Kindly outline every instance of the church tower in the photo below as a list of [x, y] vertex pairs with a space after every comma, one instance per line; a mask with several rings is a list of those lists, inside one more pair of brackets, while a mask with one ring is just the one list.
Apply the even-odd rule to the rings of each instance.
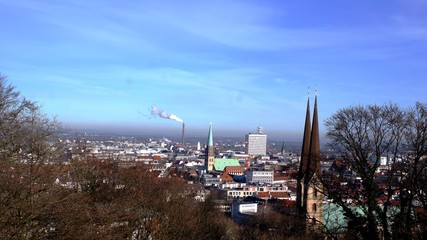
[[309, 100], [308, 98], [303, 140], [302, 146], [300, 166], [298, 174], [297, 193], [297, 210], [301, 217], [307, 218], [307, 223], [317, 224], [322, 221], [322, 204], [323, 196], [321, 192], [322, 187], [320, 179], [320, 142], [318, 122], [317, 99], [317, 88], [316, 90], [312, 126], [310, 123], [310, 109]]
[[210, 123], [209, 131], [208, 136], [207, 146], [205, 152], [205, 167], [207, 172], [209, 172], [213, 170], [214, 163], [215, 151], [213, 143], [212, 128], [212, 123]]

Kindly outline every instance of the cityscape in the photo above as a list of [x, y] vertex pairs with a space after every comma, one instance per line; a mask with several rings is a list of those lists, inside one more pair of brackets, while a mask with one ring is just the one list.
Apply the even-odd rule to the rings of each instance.
[[[350, 226], [350, 222], [360, 218], [362, 222], [365, 217], [347, 215], [349, 211], [355, 213], [369, 211], [369, 200], [380, 206], [389, 206], [389, 210], [375, 212], [387, 216], [387, 225], [390, 220], [389, 235], [399, 236], [400, 227], [394, 225], [394, 221], [405, 214], [402, 210], [403, 198], [411, 198], [409, 217], [414, 219], [410, 223], [410, 233], [414, 236], [425, 234], [425, 218], [425, 184], [421, 183], [420, 188], [413, 194], [408, 189], [407, 175], [412, 175], [412, 180], [424, 181], [427, 172], [425, 159], [427, 128], [423, 127], [421, 136], [424, 140], [418, 144], [425, 149], [417, 153], [402, 152], [403, 148], [396, 152], [390, 152], [360, 149], [368, 154], [365, 159], [360, 159], [356, 152], [348, 156], [343, 152], [329, 144], [320, 144], [317, 98], [315, 94], [314, 111], [310, 112], [310, 97], [307, 103], [304, 133], [301, 142], [297, 144], [283, 141], [270, 141], [260, 125], [254, 132], [248, 133], [240, 138], [227, 138], [215, 137], [213, 123], [210, 123], [206, 137], [202, 139], [185, 139], [185, 124], [182, 124], [182, 137], [171, 140], [165, 137], [151, 138], [140, 136], [125, 136], [105, 134], [83, 133], [68, 131], [62, 133], [56, 143], [63, 151], [58, 158], [49, 159], [45, 164], [62, 166], [60, 171], [53, 172], [52, 184], [68, 191], [87, 192], [96, 185], [113, 187], [111, 191], [121, 191], [129, 187], [115, 175], [98, 173], [96, 169], [97, 164], [106, 164], [106, 172], [129, 170], [147, 171], [155, 179], [179, 179], [183, 190], [178, 195], [196, 204], [209, 203], [213, 210], [232, 221], [235, 226], [244, 227], [244, 234], [252, 228], [259, 228], [260, 215], [269, 218], [271, 212], [293, 218], [284, 225], [291, 224], [287, 232], [277, 226], [277, 222], [267, 224], [269, 231], [274, 230], [274, 234], [259, 231], [254, 237], [258, 239], [271, 238], [277, 239], [300, 238], [323, 238], [348, 239], [350, 234], [356, 234], [355, 238], [387, 238], [381, 221], [377, 222], [371, 233], [366, 223]], [[156, 239], [157, 232], [148, 225], [143, 224], [127, 234], [129, 239]], [[95, 179], [79, 180], [75, 172], [80, 164], [95, 164], [90, 174], [94, 174]], [[181, 121], [175, 116], [153, 111], [164, 118]], [[128, 225], [129, 221], [112, 219], [114, 225]], [[20, 160], [24, 165], [33, 164], [31, 159], [24, 157]], [[427, 115], [426, 105], [419, 105], [421, 113]], [[346, 116], [352, 118], [346, 122], [351, 125], [361, 119]], [[361, 139], [348, 147], [355, 148], [365, 140]], [[375, 189], [373, 195], [365, 190], [370, 186]], [[56, 233], [56, 227], [51, 227], [46, 233]], [[222, 237], [235, 238], [232, 233], [227, 234]], [[380, 127], [378, 131], [387, 131], [388, 127]], [[377, 142], [379, 147], [389, 140]], [[369, 129], [372, 133], [376, 139], [375, 129]], [[426, 115], [418, 120], [426, 121]], [[100, 190], [95, 190], [95, 194], [101, 194]], [[162, 201], [168, 204], [168, 197]], [[238, 239], [246, 239], [245, 234]], [[413, 170], [421, 175], [415, 176]], [[366, 176], [367, 169], [371, 175]], [[160, 224], [160, 228], [168, 228]], [[388, 138], [394, 138], [392, 133]]]
[[0, 239], [109, 239], [154, 240], [208, 239], [217, 240], [347, 239], [362, 240], [427, 239], [427, 99], [425, 84], [427, 73], [427, 4], [421, 0], [365, 1], [259, 1], [255, 0], [177, 1], [128, 0], [124, 1], [79, 0], [49, 1], [24, 0], [0, 1], [0, 157]]

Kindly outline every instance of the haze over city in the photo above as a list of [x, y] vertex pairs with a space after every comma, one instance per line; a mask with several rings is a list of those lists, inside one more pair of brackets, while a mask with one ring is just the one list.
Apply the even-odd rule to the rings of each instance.
[[211, 121], [218, 136], [224, 134], [242, 136], [261, 125], [269, 136], [280, 138], [300, 137], [303, 130], [308, 85], [313, 98], [318, 85], [319, 119], [321, 123], [339, 109], [358, 104], [380, 104], [393, 102], [405, 107], [413, 106], [416, 101], [426, 102], [425, 81], [427, 74], [427, 2], [419, 0], [375, 1], [128, 1], [10, 1], [0, 0], [0, 71], [24, 96], [41, 104], [45, 113], [57, 117], [67, 128], [104, 130], [140, 134], [181, 134], [181, 125], [176, 121], [152, 115], [152, 105], [186, 122], [188, 135], [206, 135]]

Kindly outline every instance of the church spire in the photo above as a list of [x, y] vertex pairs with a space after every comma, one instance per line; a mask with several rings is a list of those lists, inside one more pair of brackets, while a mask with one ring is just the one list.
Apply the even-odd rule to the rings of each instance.
[[323, 195], [318, 191], [323, 187], [320, 180], [320, 145], [318, 121], [317, 98], [317, 86], [316, 88], [312, 125], [310, 123], [310, 116], [309, 99], [307, 102], [307, 108], [304, 131], [300, 165], [297, 184], [297, 211], [301, 217], [313, 223], [320, 222], [322, 221], [322, 212], [321, 208]]
[[215, 151], [213, 141], [212, 127], [212, 123], [210, 123], [209, 131], [208, 135], [208, 139], [206, 148], [205, 153], [205, 167], [208, 172], [212, 171], [213, 169], [214, 163]]
[[315, 173], [319, 174], [320, 168], [320, 143], [319, 130], [318, 121], [317, 100], [317, 85], [316, 87], [316, 92], [315, 96], [314, 109], [312, 127], [310, 141], [309, 157], [310, 171], [310, 176], [314, 173]]
[[213, 142], [212, 129], [212, 123], [210, 123], [209, 131], [208, 135], [208, 139], [207, 146], [210, 147], [208, 146], [213, 146]]
[[311, 133], [310, 135], [311, 130], [310, 113], [310, 105], [309, 100], [310, 88], [308, 88], [308, 95], [306, 113], [305, 123], [304, 130], [303, 140], [301, 152], [301, 156], [299, 172], [298, 178], [302, 178], [306, 172], [307, 167], [308, 165], [310, 145], [310, 141]]

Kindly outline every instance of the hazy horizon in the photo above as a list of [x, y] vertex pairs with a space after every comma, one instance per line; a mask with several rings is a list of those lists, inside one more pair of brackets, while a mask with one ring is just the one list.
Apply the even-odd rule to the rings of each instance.
[[[85, 132], [103, 134], [125, 135], [144, 136], [154, 136], [180, 139], [182, 136], [182, 124], [177, 123], [165, 128], [164, 127], [160, 128], [143, 126], [126, 126], [110, 125], [72, 124], [74, 125], [63, 124], [65, 129], [69, 131], [75, 131], [80, 134], [84, 134]], [[294, 142], [297, 141], [302, 141], [302, 132], [290, 132], [269, 130], [264, 132], [267, 136], [269, 140]], [[229, 137], [234, 138], [240, 138], [244, 140], [246, 134], [256, 132], [256, 129], [245, 132], [244, 130], [228, 129], [216, 129], [214, 125], [213, 130], [214, 138], [225, 138]], [[199, 128], [194, 128], [186, 125], [185, 130], [185, 138], [200, 138], [202, 139], [207, 138], [209, 125], [205, 129]]]

